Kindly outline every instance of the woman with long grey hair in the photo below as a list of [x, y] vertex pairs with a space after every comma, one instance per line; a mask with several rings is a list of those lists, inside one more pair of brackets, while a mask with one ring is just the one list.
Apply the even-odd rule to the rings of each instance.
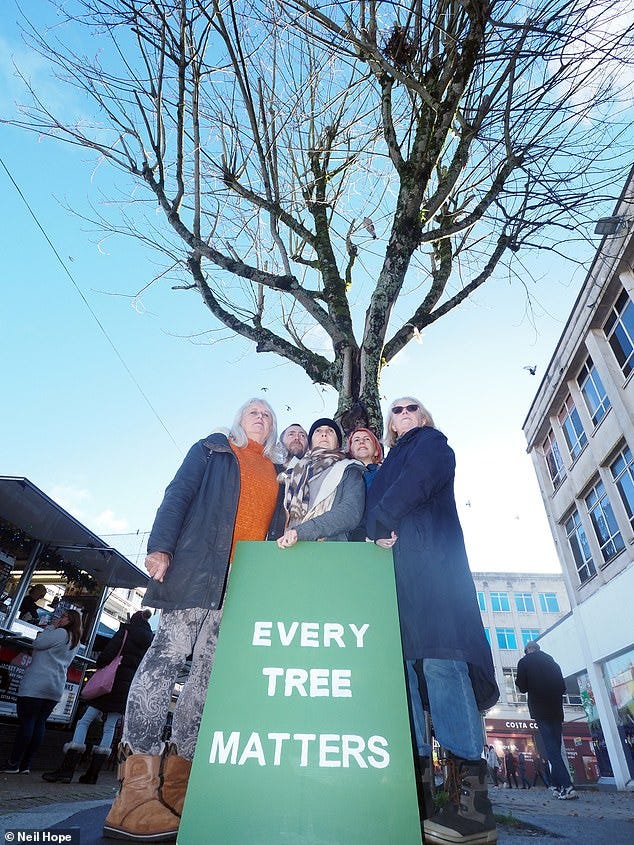
[[[262, 540], [283, 530], [283, 509], [274, 458], [277, 440], [276, 416], [268, 403], [256, 397], [242, 404], [228, 433], [217, 432], [193, 445], [164, 495], [148, 541], [148, 554], [145, 564], [151, 579], [144, 601], [145, 605], [162, 609], [161, 620], [154, 639], [137, 672], [129, 692], [120, 755], [120, 790], [104, 823], [104, 835], [134, 841], [158, 841], [173, 838], [177, 832], [213, 661], [233, 551], [238, 540]], [[173, 716], [171, 741], [166, 744], [162, 739], [177, 674], [191, 653], [191, 671], [180, 693]]]

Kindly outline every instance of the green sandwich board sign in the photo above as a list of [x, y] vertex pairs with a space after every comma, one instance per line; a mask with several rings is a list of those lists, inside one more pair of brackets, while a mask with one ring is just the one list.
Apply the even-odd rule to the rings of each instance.
[[392, 555], [370, 544], [312, 542], [281, 550], [273, 543], [239, 543], [235, 555], [214, 664], [178, 838], [179, 845], [319, 845], [420, 845], [421, 841], [392, 561]]

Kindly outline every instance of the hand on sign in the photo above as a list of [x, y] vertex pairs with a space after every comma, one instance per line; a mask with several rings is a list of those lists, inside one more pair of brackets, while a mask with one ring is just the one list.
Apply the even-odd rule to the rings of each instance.
[[380, 548], [388, 549], [392, 548], [398, 539], [398, 537], [393, 530], [390, 538], [381, 538], [376, 540], [375, 542]]
[[288, 529], [282, 537], [278, 538], [277, 543], [278, 547], [282, 549], [292, 547], [298, 540], [297, 532], [293, 529]]

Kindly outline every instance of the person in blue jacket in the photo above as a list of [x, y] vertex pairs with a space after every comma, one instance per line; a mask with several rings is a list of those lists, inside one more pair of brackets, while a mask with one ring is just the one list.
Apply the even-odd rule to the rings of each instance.
[[432, 416], [417, 398], [405, 397], [391, 403], [386, 423], [386, 443], [391, 448], [368, 490], [366, 524], [368, 538], [393, 552], [403, 650], [406, 661], [420, 661], [436, 737], [449, 754], [449, 802], [441, 812], [423, 821], [426, 843], [494, 843], [497, 838], [495, 822], [487, 794], [487, 766], [481, 755], [483, 740], [481, 711], [490, 708], [499, 698], [491, 652], [483, 627], [454, 498], [455, 456], [444, 435], [434, 427]]
[[[120, 750], [119, 791], [104, 823], [104, 836], [139, 842], [172, 840], [177, 834], [215, 651], [234, 548], [237, 541], [275, 539], [284, 529], [282, 490], [278, 482], [276, 417], [268, 402], [257, 398], [249, 400], [238, 410], [230, 432], [217, 431], [192, 446], [172, 482], [168, 485], [150, 534], [145, 564], [151, 579], [143, 604], [163, 610], [157, 632], [137, 671], [129, 691]], [[189, 654], [192, 658], [190, 672], [179, 694], [173, 716], [170, 743], [164, 743], [163, 736], [175, 682]]]

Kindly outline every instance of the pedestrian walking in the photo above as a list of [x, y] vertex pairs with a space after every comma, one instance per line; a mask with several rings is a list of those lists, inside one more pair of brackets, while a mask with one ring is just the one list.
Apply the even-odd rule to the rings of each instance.
[[526, 759], [524, 753], [520, 752], [518, 755], [518, 768], [519, 778], [522, 785], [522, 789], [530, 789], [530, 783], [526, 775]]
[[535, 641], [529, 641], [525, 647], [525, 655], [518, 663], [516, 675], [516, 685], [520, 691], [528, 694], [528, 704], [530, 716], [537, 723], [550, 765], [551, 779], [554, 795], [561, 800], [577, 799], [578, 795], [574, 789], [568, 768], [563, 760], [561, 750], [564, 714], [563, 709], [563, 696], [565, 692], [565, 684], [560, 667], [550, 655], [541, 651], [539, 644]]
[[512, 788], [511, 779], [515, 783], [515, 788], [519, 789], [519, 786], [517, 778], [517, 767], [515, 758], [510, 749], [505, 753], [504, 762], [505, 760], [506, 777], [508, 788]]

